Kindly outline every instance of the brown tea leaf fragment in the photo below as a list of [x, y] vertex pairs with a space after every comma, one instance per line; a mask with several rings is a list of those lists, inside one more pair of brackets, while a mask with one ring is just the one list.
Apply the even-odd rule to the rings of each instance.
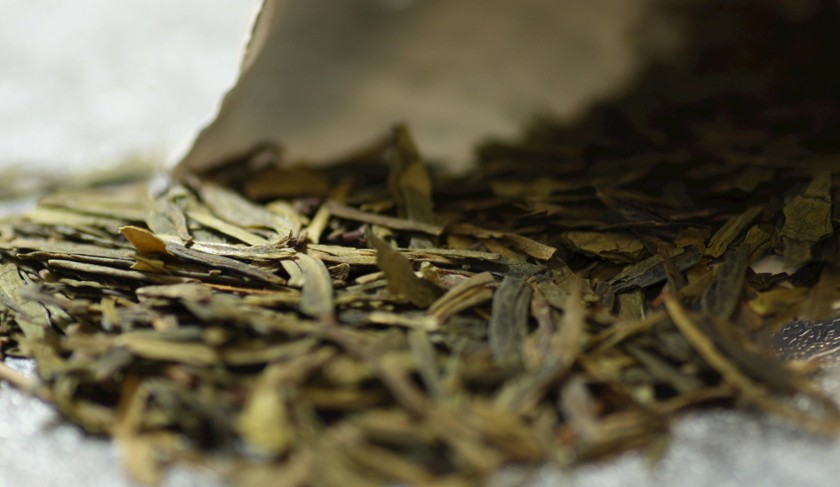
[[494, 293], [491, 286], [496, 282], [494, 277], [488, 272], [484, 272], [470, 277], [454, 287], [450, 289], [433, 303], [430, 306], [428, 311], [438, 319], [441, 323], [445, 323], [450, 317], [457, 313], [492, 299]]
[[539, 329], [532, 336], [538, 360], [537, 368], [533, 369], [504, 385], [496, 396], [494, 404], [499, 407], [514, 411], [520, 414], [533, 410], [548, 389], [570, 370], [578, 356], [584, 331], [585, 315], [585, 304], [581, 298], [581, 285], [579, 277], [574, 283], [561, 320], [557, 319], [556, 312], [550, 308], [542, 295], [538, 292], [533, 294], [533, 299], [530, 304], [532, 313], [539, 323]]
[[147, 401], [149, 396], [148, 391], [142, 384], [142, 379], [136, 376], [128, 376], [123, 383], [120, 403], [117, 408], [117, 416], [113, 433], [121, 454], [122, 463], [127, 472], [135, 481], [147, 485], [158, 485], [163, 475], [161, 463], [156, 459], [156, 453], [153, 443], [149, 440], [150, 436], [146, 436], [141, 433]]
[[743, 244], [747, 246], [749, 250], [749, 262], [754, 262], [761, 258], [771, 248], [771, 233], [763, 228], [759, 225], [755, 225], [746, 232]]
[[66, 241], [54, 240], [28, 239], [16, 238], [7, 242], [0, 241], [0, 249], [31, 249], [43, 252], [48, 252], [57, 254], [82, 255], [113, 259], [130, 259], [134, 257], [135, 252], [127, 248], [112, 248], [95, 245], [85, 244]]
[[788, 311], [793, 307], [799, 305], [807, 299], [809, 292], [808, 288], [797, 287], [795, 288], [777, 288], [758, 294], [758, 296], [749, 301], [748, 304], [757, 314], [764, 317], [774, 315]]
[[[390, 170], [388, 178], [389, 189], [396, 203], [400, 215], [410, 220], [430, 224], [436, 224], [432, 198], [432, 182], [428, 171], [405, 124], [400, 124], [393, 129], [390, 147], [386, 154], [390, 160]], [[411, 239], [410, 248], [423, 248], [432, 246], [432, 242], [428, 238], [414, 235]]]
[[595, 400], [587, 389], [584, 377], [575, 375], [564, 386], [560, 395], [560, 407], [567, 420], [569, 426], [584, 443], [593, 443], [601, 439], [602, 435], [601, 426], [596, 413]]
[[148, 359], [166, 361], [196, 365], [210, 365], [218, 363], [220, 358], [216, 350], [206, 344], [165, 338], [165, 336], [145, 331], [137, 331], [118, 335], [113, 340], [114, 345], [124, 347], [136, 355]]
[[25, 216], [29, 221], [43, 225], [65, 226], [82, 231], [94, 231], [95, 228], [104, 229], [109, 233], [113, 233], [117, 232], [119, 227], [123, 225], [125, 221], [106, 217], [91, 216], [61, 209], [55, 209], [39, 207], [25, 214]]
[[409, 346], [419, 374], [432, 400], [439, 401], [443, 395], [443, 390], [436, 352], [429, 338], [427, 330], [422, 329], [414, 329], [409, 332], [408, 336]]
[[287, 364], [277, 363], [268, 366], [258, 377], [250, 393], [236, 422], [236, 429], [243, 438], [250, 449], [261, 454], [276, 456], [283, 454], [290, 449], [297, 438], [295, 426], [291, 422], [288, 403], [293, 385], [285, 383], [288, 375]]
[[368, 443], [364, 443], [356, 447], [344, 450], [349, 458], [366, 472], [377, 472], [384, 478], [393, 479], [403, 485], [442, 485], [432, 473], [421, 466], [414, 463], [407, 457], [396, 453], [391, 450]]
[[803, 193], [793, 198], [784, 208], [785, 223], [780, 232], [780, 236], [796, 240], [811, 242], [816, 242], [829, 235], [834, 231], [831, 222], [831, 197], [830, 192], [832, 175], [830, 171], [822, 171], [814, 177]]
[[665, 295], [665, 305], [669, 315], [679, 330], [696, 351], [705, 359], [707, 363], [722, 375], [725, 380], [742, 391], [748, 400], [755, 400], [766, 395], [766, 389], [758, 385], [740, 371], [737, 366], [720, 352], [712, 340], [701, 329], [679, 302], [672, 295]]
[[618, 310], [618, 315], [622, 318], [628, 321], [633, 321], [637, 322], [645, 318], [645, 297], [642, 289], [637, 289], [625, 292], [616, 295]]
[[[657, 254], [633, 264], [626, 266], [617, 274], [611, 278], [609, 282], [614, 288], [617, 293], [625, 289], [636, 286], [643, 288], [665, 280], [666, 276], [661, 255]], [[676, 249], [671, 252], [671, 257], [674, 258], [684, 254], [684, 249]]]
[[731, 243], [762, 213], [761, 207], [751, 207], [742, 213], [732, 217], [722, 226], [718, 230], [710, 239], [706, 251], [706, 255], [717, 258], [724, 254]]
[[148, 230], [134, 226], [124, 226], [119, 228], [119, 232], [127, 239], [138, 252], [154, 254], [155, 253], [169, 253], [166, 248], [166, 243], [158, 237]]
[[230, 189], [208, 181], [201, 181], [196, 178], [190, 178], [190, 185], [196, 189], [205, 205], [210, 208], [215, 215], [229, 223], [237, 226], [256, 229], [261, 228], [274, 230], [278, 235], [289, 236], [293, 233], [294, 223], [243, 197]]
[[629, 234], [609, 232], [575, 231], [569, 231], [561, 233], [561, 238], [566, 245], [579, 252], [619, 263], [625, 263], [636, 262], [646, 253], [646, 249], [640, 240]]
[[377, 251], [376, 260], [377, 265], [385, 274], [389, 290], [394, 293], [400, 295], [417, 306], [425, 308], [431, 305], [438, 297], [440, 293], [433, 285], [417, 277], [409, 260], [390, 245], [375, 235], [372, 231], [368, 230], [366, 234], [369, 243]]
[[329, 180], [324, 174], [302, 165], [290, 167], [279, 167], [259, 172], [257, 176], [249, 178], [244, 187], [245, 194], [250, 198], [256, 200], [265, 200], [271, 198], [287, 198], [295, 196], [324, 196], [329, 190]]
[[636, 358], [639, 362], [653, 378], [666, 383], [681, 394], [686, 394], [699, 389], [703, 386], [703, 382], [697, 377], [684, 372], [678, 367], [673, 365], [654, 353], [649, 352], [642, 348], [634, 345], [630, 345], [626, 347], [628, 353]]
[[206, 227], [250, 245], [263, 245], [269, 242], [268, 240], [244, 229], [216, 217], [204, 210], [191, 210], [186, 213], [188, 217]]
[[173, 299], [198, 302], [209, 301], [213, 295], [212, 288], [202, 283], [183, 283], [177, 284], [150, 286], [139, 287], [136, 291], [137, 296]]
[[315, 244], [319, 243], [323, 232], [326, 228], [329, 222], [331, 215], [329, 208], [326, 204], [326, 201], [337, 201], [341, 202], [345, 200], [353, 185], [353, 179], [345, 179], [339, 183], [332, 189], [329, 192], [324, 203], [322, 203], [318, 210], [312, 218], [306, 229], [306, 236], [308, 241]]
[[804, 303], [802, 312], [803, 318], [818, 322], [830, 320], [837, 316], [837, 306], [840, 305], [840, 273], [836, 267], [832, 265], [827, 265], [821, 272], [818, 282], [811, 288], [806, 302]]
[[47, 262], [50, 267], [58, 270], [69, 271], [76, 273], [89, 274], [111, 278], [119, 280], [146, 281], [164, 283], [174, 283], [189, 282], [189, 279], [175, 276], [163, 275], [152, 273], [118, 269], [106, 266], [56, 259], [50, 259]]
[[504, 454], [489, 446], [478, 430], [467, 424], [462, 420], [468, 413], [456, 410], [456, 406], [444, 403], [430, 411], [427, 416], [427, 424], [452, 450], [459, 462], [463, 462], [469, 468], [486, 475], [497, 470], [504, 462]]
[[130, 268], [134, 268], [133, 266], [136, 262], [136, 258], [128, 258], [130, 259], [101, 257], [81, 254], [70, 254], [51, 252], [45, 252], [35, 251], [33, 252], [21, 253], [17, 256], [22, 260], [28, 260], [47, 261], [53, 259], [74, 261], [100, 265], [125, 269]]
[[489, 343], [495, 362], [501, 364], [517, 364], [522, 362], [521, 348], [527, 332], [527, 324], [532, 290], [527, 281], [506, 275], [493, 297], [492, 313], [489, 324]]
[[349, 206], [330, 200], [325, 203], [325, 207], [335, 216], [346, 219], [380, 226], [397, 230], [422, 233], [435, 236], [442, 235], [444, 228], [438, 225], [399, 218], [358, 210]]
[[822, 171], [815, 176], [803, 193], [793, 198], [783, 209], [786, 222], [778, 234], [784, 239], [784, 259], [786, 268], [797, 268], [811, 260], [811, 248], [813, 244], [832, 234], [833, 230], [831, 219], [831, 183], [832, 175], [830, 171]]
[[285, 281], [270, 271], [226, 257], [200, 252], [176, 243], [172, 242], [166, 244], [166, 250], [172, 255], [184, 261], [197, 263], [205, 266], [209, 269], [220, 269], [230, 271], [268, 283], [282, 284]]
[[738, 306], [748, 265], [747, 261], [749, 248], [745, 245], [741, 245], [737, 248], [729, 252], [717, 270], [714, 283], [707, 289], [702, 298], [702, 305], [704, 312], [720, 320], [727, 321]]
[[0, 265], [0, 303], [3, 307], [14, 311], [18, 314], [17, 318], [20, 329], [29, 340], [36, 341], [44, 340], [50, 333], [50, 324], [47, 311], [43, 305], [33, 300], [26, 298], [21, 292], [25, 287], [29, 286], [29, 282], [22, 277], [18, 268], [15, 264], [3, 261]]
[[488, 239], [496, 239], [501, 240], [515, 249], [539, 260], [548, 260], [552, 258], [557, 250], [556, 248], [519, 234], [510, 232], [492, 230], [481, 228], [469, 223], [459, 223], [447, 225], [447, 231], [453, 234], [463, 236], [469, 236], [483, 240]]
[[119, 193], [113, 193], [97, 194], [97, 192], [85, 191], [60, 192], [43, 196], [39, 201], [40, 206], [54, 208], [58, 210], [67, 210], [81, 214], [131, 222], [143, 222], [146, 213], [148, 201], [141, 185], [120, 188]]
[[417, 313], [405, 312], [395, 313], [384, 311], [373, 311], [367, 317], [369, 322], [373, 324], [396, 326], [429, 331], [436, 331], [439, 327], [439, 322], [436, 318], [425, 313]]
[[285, 462], [269, 462], [256, 461], [250, 462], [242, 461], [238, 462], [230, 480], [233, 487], [248, 487], [270, 485], [277, 487], [300, 487], [312, 484], [313, 471], [320, 462], [315, 460], [315, 455], [312, 448], [294, 451]]
[[[257, 341], [249, 344], [239, 344], [232, 346], [226, 346], [218, 350], [221, 363], [233, 366], [249, 366], [266, 364], [298, 357], [304, 355], [314, 348], [318, 343], [315, 339], [304, 338], [275, 344], [265, 343]], [[329, 349], [318, 350], [318, 354], [325, 356], [333, 352]]]
[[193, 241], [189, 248], [196, 251], [219, 256], [230, 257], [238, 259], [257, 260], [271, 260], [286, 259], [296, 255], [296, 249], [287, 246], [287, 241], [283, 240], [278, 240], [258, 245], [247, 246], [214, 242]]
[[332, 316], [334, 307], [332, 279], [323, 262], [304, 253], [299, 253], [295, 258], [303, 274], [303, 281], [300, 305], [300, 310], [304, 314], [318, 318], [325, 318]]
[[323, 261], [335, 264], [346, 263], [352, 265], [360, 265], [371, 266], [376, 265], [376, 253], [373, 249], [346, 247], [334, 245], [310, 244], [307, 247], [307, 253], [311, 256], [319, 259]]
[[23, 392], [37, 395], [41, 384], [37, 379], [28, 376], [21, 373], [2, 362], [0, 362], [0, 381], [5, 381], [13, 386]]

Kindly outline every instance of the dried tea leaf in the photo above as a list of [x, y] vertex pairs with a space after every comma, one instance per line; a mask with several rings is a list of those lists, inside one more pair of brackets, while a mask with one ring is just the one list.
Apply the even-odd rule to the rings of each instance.
[[746, 376], [727, 358], [720, 352], [713, 342], [692, 319], [676, 299], [671, 296], [666, 296], [665, 303], [668, 312], [675, 325], [697, 351], [702, 356], [707, 360], [709, 364], [723, 376], [727, 382], [741, 390], [749, 400], [758, 400], [766, 394], [765, 390], [757, 385]]
[[204, 204], [208, 206], [215, 215], [229, 223], [239, 226], [251, 228], [261, 228], [272, 229], [279, 235], [288, 235], [292, 234], [293, 223], [268, 210], [264, 207], [256, 204], [229, 189], [208, 181], [200, 181], [192, 177], [189, 182], [199, 193]]
[[833, 230], [831, 219], [832, 204], [830, 191], [832, 175], [830, 171], [824, 170], [817, 174], [803, 192], [792, 199], [784, 208], [785, 223], [779, 233], [784, 240], [784, 256], [786, 268], [797, 268], [808, 262], [812, 258], [811, 249], [813, 244], [832, 234]]
[[265, 200], [271, 198], [286, 198], [296, 196], [323, 196], [329, 192], [329, 181], [324, 174], [304, 166], [294, 166], [290, 167], [274, 168], [261, 172], [258, 177], [250, 178], [244, 186], [245, 194], [250, 198], [256, 200]]
[[180, 259], [188, 262], [192, 262], [204, 265], [212, 269], [219, 269], [237, 273], [263, 282], [280, 284], [284, 282], [281, 278], [271, 272], [258, 267], [219, 255], [209, 254], [191, 249], [177, 243], [171, 242], [166, 244], [166, 249], [168, 253]]
[[724, 254], [732, 242], [750, 225], [758, 218], [762, 211], [760, 207], [751, 207], [742, 213], [731, 218], [722, 226], [718, 230], [711, 238], [707, 246], [706, 255], [717, 258]]
[[134, 226], [124, 226], [119, 228], [119, 232], [127, 239], [138, 252], [151, 254], [158, 253], [169, 253], [166, 248], [166, 243], [161, 239], [148, 230]]
[[417, 306], [426, 307], [432, 304], [440, 294], [434, 286], [416, 276], [409, 260], [369, 230], [366, 234], [369, 243], [377, 251], [376, 258], [377, 265], [385, 274], [389, 289], [394, 293], [400, 295]]
[[489, 272], [484, 272], [470, 277], [449, 290], [443, 295], [430, 305], [428, 311], [433, 315], [442, 323], [446, 322], [448, 318], [457, 313], [488, 301], [493, 298], [494, 291], [491, 286], [496, 282], [494, 277]]
[[[331, 214], [326, 202], [321, 205], [316, 213], [312, 218], [306, 232], [307, 240], [315, 244], [320, 242], [322, 234], [328, 225]], [[352, 179], [345, 179], [332, 189], [327, 196], [326, 201], [337, 201], [341, 202], [345, 200], [353, 185]]]
[[521, 363], [521, 348], [527, 332], [528, 315], [532, 290], [529, 284], [524, 280], [506, 276], [493, 296], [493, 302], [492, 313], [489, 324], [489, 344], [496, 362], [502, 364]]
[[338, 217], [351, 220], [389, 228], [396, 230], [408, 231], [422, 233], [434, 236], [440, 236], [443, 232], [443, 227], [437, 225], [405, 219], [392, 217], [369, 212], [361, 211], [342, 204], [336, 201], [329, 200], [325, 205], [329, 212]]
[[718, 268], [713, 285], [703, 295], [702, 304], [704, 311], [714, 317], [721, 320], [728, 320], [731, 316], [739, 303], [748, 264], [747, 260], [749, 248], [743, 244], [727, 254], [723, 262]]
[[244, 439], [249, 448], [259, 453], [276, 456], [284, 453], [290, 449], [297, 438], [294, 426], [291, 422], [288, 405], [291, 386], [284, 384], [287, 373], [285, 364], [272, 364], [261, 373], [244, 405], [243, 410], [237, 420], [237, 429]]
[[[663, 282], [668, 278], [661, 255], [654, 255], [635, 264], [626, 267], [609, 281], [616, 293], [635, 287], [644, 288]], [[676, 271], [685, 271], [691, 268], [699, 262], [701, 257], [699, 252], [693, 246], [684, 250], [678, 249], [675, 256], [673, 254], [671, 260]]]
[[803, 317], [817, 322], [830, 320], [837, 316], [837, 307], [840, 302], [840, 274], [835, 266], [826, 266], [822, 271], [819, 279], [815, 286], [811, 288], [808, 299], [803, 306]]
[[804, 191], [791, 200], [784, 208], [785, 223], [780, 232], [781, 236], [790, 239], [809, 242], [817, 242], [834, 232], [831, 222], [831, 197], [830, 192], [832, 175], [830, 171], [820, 171], [813, 179]]
[[192, 210], [187, 212], [187, 216], [191, 219], [211, 229], [250, 245], [255, 246], [267, 244], [268, 240], [253, 233], [218, 218], [205, 211], [197, 210]]
[[777, 288], [759, 294], [747, 303], [755, 312], [761, 316], [770, 316], [785, 312], [805, 301], [808, 296], [808, 288]]
[[562, 233], [561, 237], [566, 245], [579, 252], [619, 263], [635, 262], [645, 255], [646, 250], [641, 241], [631, 235], [622, 233], [572, 231]]
[[331, 317], [334, 309], [332, 279], [323, 262], [303, 253], [296, 255], [296, 261], [303, 272], [303, 282], [300, 306], [301, 312], [307, 315], [319, 318]]

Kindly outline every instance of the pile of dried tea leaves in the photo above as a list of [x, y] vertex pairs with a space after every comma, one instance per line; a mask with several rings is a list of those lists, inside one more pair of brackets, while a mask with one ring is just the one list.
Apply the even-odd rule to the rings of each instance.
[[[4, 355], [35, 358], [39, 379], [22, 378], [0, 363], [0, 377], [32, 391], [90, 433], [114, 436], [128, 471], [138, 480], [153, 484], [173, 461], [221, 462], [240, 485], [260, 485], [267, 480], [285, 485], [473, 485], [506, 464], [553, 462], [564, 467], [627, 449], [662, 446], [673, 418], [686, 409], [712, 405], [759, 409], [822, 435], [840, 431], [839, 409], [810, 382], [813, 367], [783, 363], [770, 347], [780, 326], [794, 318], [833, 316], [832, 304], [840, 297], [835, 221], [839, 187], [826, 161], [752, 149], [755, 134], [734, 129], [707, 133], [718, 155], [686, 153], [682, 148], [627, 159], [586, 157], [541, 126], [517, 143], [485, 145], [478, 169], [461, 178], [431, 174], [402, 126], [369, 151], [324, 169], [276, 166], [254, 170], [245, 162], [211, 176], [188, 175], [151, 197], [146, 184], [50, 193], [33, 210], [1, 222], [0, 349]], [[766, 259], [781, 259], [788, 272], [756, 272]]]

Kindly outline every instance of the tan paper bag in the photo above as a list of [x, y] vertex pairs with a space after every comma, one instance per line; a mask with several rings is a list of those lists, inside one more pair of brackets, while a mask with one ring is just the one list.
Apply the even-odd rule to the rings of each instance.
[[549, 113], [559, 117], [572, 117], [593, 101], [629, 81], [639, 64], [632, 35], [648, 1], [638, 0], [265, 0], [257, 17], [236, 85], [225, 95], [215, 119], [201, 131], [175, 171], [199, 171], [212, 168], [267, 142], [281, 144], [287, 160], [324, 161], [360, 146], [398, 122], [408, 122], [425, 154], [454, 168], [462, 167], [475, 140], [488, 135], [510, 136], [535, 114]]

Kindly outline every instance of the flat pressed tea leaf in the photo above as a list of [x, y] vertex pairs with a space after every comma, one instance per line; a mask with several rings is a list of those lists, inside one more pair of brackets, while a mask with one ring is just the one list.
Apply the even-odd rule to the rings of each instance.
[[[666, 281], [667, 276], [661, 255], [655, 255], [625, 268], [609, 281], [616, 293], [635, 287], [644, 288]], [[701, 255], [693, 248], [689, 248], [684, 251], [678, 251], [677, 255], [672, 257], [672, 262], [676, 271], [686, 271], [699, 262]]]
[[417, 306], [424, 307], [431, 305], [438, 297], [439, 293], [434, 286], [416, 276], [409, 260], [395, 249], [378, 237], [373, 232], [367, 231], [367, 240], [376, 251], [376, 264], [384, 273], [390, 290], [394, 293], [400, 295]]
[[296, 196], [324, 196], [330, 189], [329, 181], [323, 174], [304, 166], [295, 166], [286, 168], [275, 168], [261, 173], [259, 177], [249, 179], [244, 188], [245, 194], [253, 200], [265, 200], [271, 198], [286, 198]]
[[168, 253], [179, 259], [190, 262], [204, 265], [212, 269], [220, 269], [240, 274], [255, 279], [269, 283], [274, 283], [278, 284], [283, 283], [282, 279], [270, 271], [223, 256], [210, 254], [194, 250], [173, 242], [171, 242], [165, 245]]
[[294, 224], [260, 205], [254, 203], [229, 189], [207, 181], [202, 181], [192, 178], [190, 183], [200, 195], [203, 203], [208, 206], [215, 215], [231, 224], [248, 228], [259, 228], [272, 229], [279, 235], [291, 236]]
[[246, 246], [214, 242], [193, 241], [189, 247], [190, 249], [208, 254], [247, 260], [274, 260], [290, 258], [294, 257], [297, 253], [294, 248], [287, 247], [285, 241], [270, 242], [263, 244], [250, 246]]
[[166, 248], [166, 243], [149, 231], [135, 226], [122, 226], [119, 230], [122, 235], [131, 243], [138, 252], [143, 253], [169, 253]]
[[813, 179], [803, 192], [792, 199], [784, 208], [785, 223], [780, 232], [780, 236], [800, 241], [816, 242], [832, 233], [833, 229], [831, 222], [831, 172], [823, 171], [817, 175]]
[[702, 305], [705, 312], [717, 319], [728, 320], [739, 303], [748, 264], [747, 260], [749, 249], [745, 246], [741, 246], [727, 254], [717, 271], [713, 285], [703, 294]]
[[459, 312], [488, 301], [493, 298], [494, 292], [491, 286], [496, 283], [495, 278], [489, 272], [484, 272], [470, 277], [449, 290], [443, 295], [431, 304], [428, 311], [442, 322], [446, 322], [449, 317]]
[[333, 295], [332, 280], [323, 262], [303, 253], [296, 255], [296, 262], [300, 265], [303, 275], [303, 282], [300, 305], [301, 313], [318, 318], [325, 318], [333, 315]]
[[628, 234], [617, 233], [574, 231], [561, 234], [563, 241], [570, 247], [579, 252], [619, 263], [634, 262], [638, 261], [646, 252], [642, 242]]
[[187, 216], [191, 219], [211, 229], [245, 243], [254, 246], [267, 244], [268, 240], [244, 229], [238, 226], [234, 225], [214, 216], [207, 212], [200, 210], [187, 211]]
[[397, 230], [410, 231], [436, 236], [443, 234], [443, 227], [437, 225], [398, 218], [357, 210], [342, 204], [335, 201], [328, 201], [325, 205], [328, 210], [334, 215], [338, 217], [370, 224], [377, 225]]
[[521, 348], [527, 332], [528, 315], [532, 291], [530, 285], [524, 280], [507, 276], [494, 293], [492, 312], [489, 324], [489, 344], [496, 362], [503, 364], [517, 363], [521, 362]]
[[575, 282], [561, 321], [538, 291], [534, 294], [531, 303], [531, 312], [539, 323], [539, 328], [533, 337], [536, 342], [534, 346], [539, 354], [536, 368], [509, 382], [501, 389], [494, 402], [497, 406], [523, 413], [535, 407], [548, 389], [570, 370], [578, 356], [584, 331], [585, 312], [582, 299], [580, 299], [581, 289], [580, 282]]
[[784, 240], [784, 255], [786, 268], [797, 268], [808, 262], [812, 258], [811, 249], [812, 245], [822, 239], [832, 234], [833, 230], [831, 219], [831, 171], [823, 171], [816, 175], [803, 192], [792, 199], [783, 209], [785, 222], [779, 234]]
[[744, 212], [729, 219], [711, 238], [707, 246], [706, 254], [714, 258], [721, 257], [729, 246], [742, 232], [758, 218], [762, 211], [760, 207], [751, 207]]

